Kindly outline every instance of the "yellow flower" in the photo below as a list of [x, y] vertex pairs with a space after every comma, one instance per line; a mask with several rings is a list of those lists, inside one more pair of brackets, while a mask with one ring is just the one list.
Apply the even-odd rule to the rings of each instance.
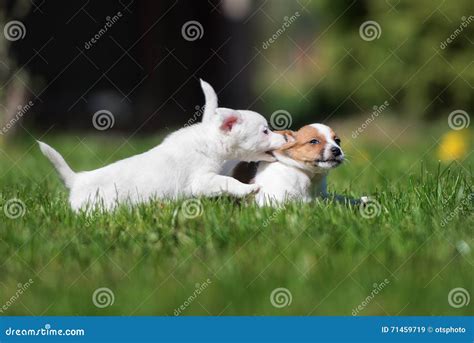
[[442, 138], [441, 143], [438, 149], [438, 158], [442, 161], [451, 161], [460, 159], [466, 155], [468, 151], [469, 147], [469, 139], [468, 130], [462, 130], [460, 131], [451, 131], [444, 134]]

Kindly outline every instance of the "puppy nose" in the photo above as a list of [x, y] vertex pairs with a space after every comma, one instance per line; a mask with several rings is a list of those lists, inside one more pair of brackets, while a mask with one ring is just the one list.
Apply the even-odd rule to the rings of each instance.
[[339, 156], [341, 155], [341, 151], [339, 147], [333, 147], [331, 148], [331, 152], [332, 152], [334, 156]]

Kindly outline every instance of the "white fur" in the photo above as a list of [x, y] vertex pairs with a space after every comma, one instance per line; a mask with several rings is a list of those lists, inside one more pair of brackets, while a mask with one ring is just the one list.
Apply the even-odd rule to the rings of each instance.
[[[330, 169], [336, 166], [331, 162], [318, 162], [313, 165], [309, 165], [291, 158], [278, 152], [273, 152], [278, 161], [272, 163], [264, 162], [260, 162], [255, 176], [253, 182], [260, 186], [260, 190], [255, 197], [256, 203], [260, 206], [280, 206], [289, 201], [299, 201], [308, 202], [312, 200], [315, 196], [328, 197], [327, 188], [327, 175]], [[327, 160], [331, 158], [331, 148], [335, 146], [339, 147], [333, 138], [329, 127], [322, 124], [310, 124], [315, 128], [324, 136], [327, 142], [323, 152], [323, 158]], [[221, 171], [225, 175], [232, 175], [232, 171], [236, 165], [234, 161], [229, 161]], [[335, 196], [336, 200], [344, 201], [346, 199], [340, 196]], [[341, 149], [341, 154], [339, 159], [344, 160], [344, 155]]]
[[204, 118], [209, 118], [213, 116], [216, 112], [216, 110], [218, 106], [218, 98], [214, 90], [210, 84], [200, 79], [200, 81], [201, 87], [205, 96], [205, 106], [203, 114], [203, 120], [204, 122]]
[[260, 162], [257, 171], [254, 182], [260, 186], [260, 191], [256, 194], [255, 199], [256, 203], [260, 206], [278, 206], [289, 201], [299, 201], [308, 202], [312, 200], [313, 196], [311, 192], [312, 188], [312, 184], [320, 185], [319, 192], [322, 196], [327, 194], [326, 185], [326, 173], [315, 174], [295, 166], [291, 163], [289, 164], [279, 161], [272, 163], [264, 162]]
[[[265, 152], [280, 148], [285, 142], [283, 136], [271, 132], [263, 133], [269, 124], [260, 114], [250, 111], [223, 109], [217, 109], [217, 96], [210, 85], [201, 80], [206, 99], [205, 115], [210, 118], [204, 122], [183, 128], [171, 134], [159, 145], [147, 152], [124, 159], [95, 170], [75, 173], [71, 170], [59, 153], [45, 143], [39, 142], [41, 150], [51, 161], [70, 190], [69, 201], [74, 210], [86, 209], [102, 205], [105, 210], [109, 210], [121, 203], [134, 204], [148, 201], [154, 198], [165, 198], [174, 199], [182, 197], [205, 196], [214, 196], [225, 194], [241, 197], [258, 191], [259, 186], [244, 184], [230, 177], [217, 174], [225, 160], [235, 159], [249, 161], [270, 159]], [[237, 119], [230, 130], [223, 128], [222, 124], [231, 117]], [[218, 115], [209, 115], [214, 112]]]
[[[335, 146], [338, 147], [331, 134], [330, 128], [328, 126], [321, 124], [318, 123], [309, 125], [315, 128], [322, 134], [323, 134], [327, 142], [326, 146], [325, 147], [323, 155], [324, 159], [329, 159], [331, 155], [330, 149]], [[329, 164], [325, 162], [320, 162], [319, 164], [321, 168], [330, 168]]]

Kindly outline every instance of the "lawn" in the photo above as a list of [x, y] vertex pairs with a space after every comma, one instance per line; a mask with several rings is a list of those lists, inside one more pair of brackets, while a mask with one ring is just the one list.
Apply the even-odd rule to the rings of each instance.
[[[457, 308], [448, 303], [448, 293], [459, 286], [473, 295], [473, 201], [469, 196], [473, 191], [473, 155], [470, 150], [456, 163], [439, 162], [437, 154], [442, 134], [450, 130], [445, 121], [429, 127], [419, 123], [401, 124], [380, 119], [354, 140], [351, 136], [352, 128], [361, 122], [332, 123], [343, 142], [349, 161], [330, 174], [329, 187], [332, 192], [353, 196], [370, 195], [376, 200], [374, 212], [369, 213], [337, 203], [316, 201], [310, 204], [292, 203], [282, 209], [256, 208], [249, 198], [239, 203], [230, 198], [198, 199], [191, 203], [159, 201], [129, 209], [121, 208], [112, 214], [76, 215], [68, 208], [67, 193], [48, 161], [40, 153], [31, 136], [24, 136], [0, 146], [0, 203], [2, 207], [0, 235], [0, 315], [364, 315], [465, 315], [473, 313], [473, 303]], [[105, 132], [100, 134], [36, 135], [60, 151], [75, 171], [91, 169], [146, 150], [159, 143], [163, 136], [126, 138]], [[19, 212], [13, 213], [11, 199], [19, 199]]]

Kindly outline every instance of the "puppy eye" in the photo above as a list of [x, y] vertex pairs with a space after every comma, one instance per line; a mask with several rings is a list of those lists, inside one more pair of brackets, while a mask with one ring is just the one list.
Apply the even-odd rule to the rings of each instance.
[[338, 138], [336, 138], [335, 141], [336, 144], [340, 146], [341, 144], [341, 140]]
[[267, 135], [269, 134], [269, 130], [268, 129], [264, 129], [263, 132], [266, 136]]
[[313, 139], [308, 143], [313, 144], [320, 144], [320, 141], [316, 139]]

